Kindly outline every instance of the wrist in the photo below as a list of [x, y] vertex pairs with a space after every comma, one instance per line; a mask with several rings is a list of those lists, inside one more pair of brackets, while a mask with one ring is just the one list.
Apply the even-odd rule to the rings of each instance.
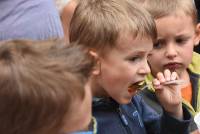
[[167, 111], [169, 110], [165, 111], [171, 116], [179, 120], [182, 120], [183, 118], [183, 111], [182, 104], [178, 105], [180, 106], [176, 106], [176, 109], [174, 106], [173, 110], [172, 110]]

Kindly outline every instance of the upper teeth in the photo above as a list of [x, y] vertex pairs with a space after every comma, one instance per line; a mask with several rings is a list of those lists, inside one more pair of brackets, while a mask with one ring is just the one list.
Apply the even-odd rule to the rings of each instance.
[[140, 82], [130, 85], [129, 88], [142, 88], [144, 86], [145, 82], [143, 81], [141, 82]]
[[138, 83], [139, 86], [142, 86], [146, 83], [143, 81]]

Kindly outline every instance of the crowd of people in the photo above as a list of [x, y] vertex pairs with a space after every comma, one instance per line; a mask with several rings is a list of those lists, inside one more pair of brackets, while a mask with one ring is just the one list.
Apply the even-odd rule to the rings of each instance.
[[199, 4], [197, 0], [76, 0], [2, 0], [0, 4], [0, 115], [0, 134], [200, 134], [200, 131], [194, 121], [194, 116], [200, 112], [200, 57], [198, 47], [200, 39], [200, 25], [198, 15]]

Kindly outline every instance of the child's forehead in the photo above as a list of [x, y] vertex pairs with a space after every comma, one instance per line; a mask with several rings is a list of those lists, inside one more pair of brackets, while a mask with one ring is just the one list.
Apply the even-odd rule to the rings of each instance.
[[149, 40], [147, 41], [152, 42], [153, 40], [151, 36], [151, 35], [144, 34], [146, 35], [144, 35], [140, 33], [136, 34], [138, 35], [131, 33], [123, 33], [125, 34], [121, 34], [118, 38], [116, 42], [116, 47], [121, 47], [119, 46], [123, 47], [121, 46], [126, 46], [126, 44], [133, 44], [133, 45], [138, 42], [141, 42]]
[[147, 51], [142, 49], [145, 47], [148, 48], [152, 46], [153, 46], [153, 41], [151, 37], [149, 36], [144, 36], [140, 35], [135, 37], [136, 36], [132, 36], [130, 35], [123, 38], [120, 38], [117, 42], [115, 48], [121, 51], [129, 51], [134, 50], [134, 51], [138, 50]]
[[162, 15], [158, 17], [155, 17], [155, 21], [165, 18], [166, 19], [171, 17], [178, 18], [184, 18], [182, 17], [186, 18], [191, 19], [194, 23], [196, 19], [195, 20], [195, 15], [190, 14], [185, 11], [181, 10], [174, 10], [173, 12], [169, 12]]
[[193, 17], [187, 13], [188, 12], [180, 9], [179, 10], [174, 10], [173, 12], [169, 12], [169, 13], [165, 15], [167, 16], [176, 16], [177, 17], [182, 16]]
[[160, 17], [155, 19], [156, 25], [158, 30], [158, 24], [168, 23], [168, 24], [176, 22], [177, 23], [185, 23], [182, 21], [187, 21], [189, 25], [190, 24], [195, 26], [197, 24], [193, 17], [192, 16], [180, 11], [178, 11], [176, 12], [164, 15]]

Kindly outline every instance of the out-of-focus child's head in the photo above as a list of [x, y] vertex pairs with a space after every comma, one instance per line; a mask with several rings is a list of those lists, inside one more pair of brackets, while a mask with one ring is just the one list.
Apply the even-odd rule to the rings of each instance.
[[[79, 72], [68, 70], [67, 65], [69, 61], [63, 62], [62, 58], [57, 57], [56, 60], [50, 56], [45, 52], [43, 47], [39, 48], [37, 44], [44, 45], [40, 42], [30, 41], [16, 40], [14, 41], [7, 41], [0, 44], [0, 95], [0, 99], [2, 103], [0, 103], [0, 122], [2, 123], [0, 127], [0, 133], [13, 134], [42, 134], [46, 133], [50, 134], [70, 132], [87, 128], [88, 125], [91, 119], [91, 92], [89, 88], [84, 85], [86, 81], [83, 82], [81, 78], [89, 76], [84, 74], [79, 76], [77, 75]], [[74, 55], [79, 54], [82, 61], [76, 65], [87, 65], [85, 64], [82, 56], [88, 55], [80, 47], [76, 46], [68, 46], [66, 51], [73, 51]], [[69, 52], [69, 56], [73, 53]], [[73, 55], [71, 60], [74, 60]], [[69, 68], [73, 66], [71, 64]]]

